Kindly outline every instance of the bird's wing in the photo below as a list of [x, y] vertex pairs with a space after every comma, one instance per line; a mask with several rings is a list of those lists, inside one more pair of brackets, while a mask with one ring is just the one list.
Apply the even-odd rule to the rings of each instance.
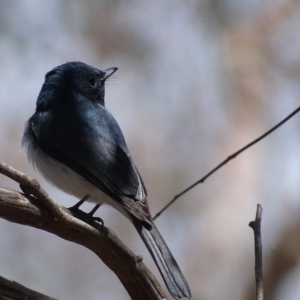
[[[122, 202], [124, 208], [133, 216], [151, 225], [152, 221], [147, 202], [147, 193], [140, 175], [132, 159], [124, 139], [122, 132], [117, 123], [107, 110], [98, 115], [96, 111], [94, 116], [89, 116], [91, 119], [84, 119], [87, 123], [79, 125], [74, 122], [72, 125], [72, 118], [68, 118], [69, 126], [64, 126], [63, 121], [59, 122], [53, 123], [51, 114], [44, 112], [34, 114], [30, 121], [30, 128], [36, 142], [46, 153], [55, 159], [64, 164], [99, 188], [115, 200]], [[92, 118], [95, 123], [89, 123]]]

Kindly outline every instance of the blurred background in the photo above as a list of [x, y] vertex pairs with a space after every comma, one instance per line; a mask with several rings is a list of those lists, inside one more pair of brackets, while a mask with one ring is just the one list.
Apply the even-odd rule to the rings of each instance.
[[[1, 0], [0, 7], [0, 160], [40, 180], [42, 185], [56, 201], [66, 206], [72, 206], [77, 200], [53, 188], [32, 169], [20, 147], [24, 124], [35, 110], [35, 102], [47, 71], [67, 61], [79, 60], [100, 68], [119, 67], [118, 71], [107, 84], [106, 105], [119, 122], [147, 188], [153, 216], [177, 194], [204, 175], [228, 156], [270, 128], [298, 107], [300, 102], [300, 2], [291, 0], [259, 1], [255, 0], [151, 1], [75, 1]], [[205, 182], [182, 197], [159, 218], [156, 223], [186, 276], [191, 288], [193, 299], [220, 299], [227, 300], [254, 299], [254, 256], [253, 233], [247, 224], [255, 218], [256, 204], [260, 202], [264, 209], [262, 226], [266, 299], [300, 300], [300, 115], [297, 115], [281, 128], [228, 164]], [[62, 299], [129, 299], [128, 295], [115, 275], [90, 251], [45, 232], [0, 220], [0, 275], [55, 298]], [[143, 255], [146, 263], [162, 283], [161, 278], [146, 249], [131, 224], [111, 208], [103, 207], [96, 213], [135, 253]], [[19, 190], [19, 186], [0, 174], [0, 186]], [[92, 206], [88, 204], [83, 207], [87, 212]]]

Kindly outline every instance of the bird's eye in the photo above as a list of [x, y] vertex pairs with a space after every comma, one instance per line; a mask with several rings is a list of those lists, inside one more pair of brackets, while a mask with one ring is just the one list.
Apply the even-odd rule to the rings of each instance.
[[89, 83], [92, 87], [96, 87], [96, 82], [97, 84], [95, 77], [90, 77], [88, 81], [89, 81]]

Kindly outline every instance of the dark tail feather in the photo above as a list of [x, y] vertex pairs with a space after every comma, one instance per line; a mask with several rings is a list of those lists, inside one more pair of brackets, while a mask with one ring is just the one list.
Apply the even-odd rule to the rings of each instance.
[[134, 224], [137, 230], [148, 249], [158, 268], [168, 289], [171, 294], [175, 299], [179, 299], [185, 297], [191, 298], [191, 293], [187, 282], [172, 254], [164, 240], [158, 230], [154, 223], [151, 230], [146, 229], [141, 222], [135, 222]]

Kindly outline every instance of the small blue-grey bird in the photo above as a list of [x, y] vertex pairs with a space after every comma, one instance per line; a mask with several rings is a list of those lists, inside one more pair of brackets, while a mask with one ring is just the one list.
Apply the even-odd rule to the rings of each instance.
[[81, 62], [69, 62], [55, 68], [46, 74], [44, 83], [37, 100], [35, 112], [26, 125], [21, 145], [26, 149], [29, 160], [40, 173], [51, 183], [61, 190], [82, 200], [73, 207], [78, 208], [86, 199], [97, 204], [90, 214], [94, 213], [102, 203], [107, 203], [116, 209], [132, 222], [147, 247], [159, 270], [169, 291], [176, 300], [185, 297], [191, 297], [190, 289], [177, 263], [155, 225], [151, 216], [147, 200], [147, 193], [143, 182], [130, 154], [120, 127], [112, 115], [105, 107], [105, 82], [118, 68], [110, 68], [103, 71]]

